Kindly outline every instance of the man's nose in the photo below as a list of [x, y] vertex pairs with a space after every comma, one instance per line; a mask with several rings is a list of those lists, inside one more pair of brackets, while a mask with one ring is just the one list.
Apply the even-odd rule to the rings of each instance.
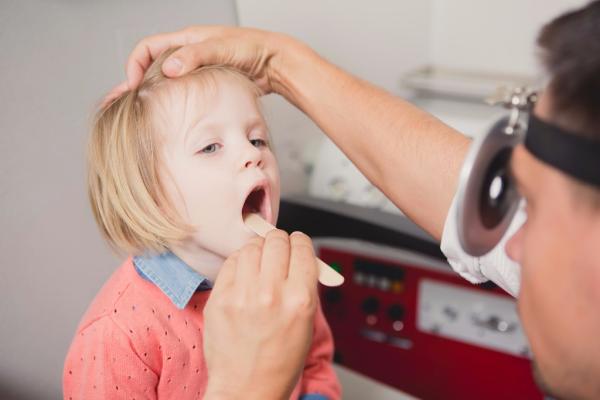
[[506, 242], [505, 249], [507, 254], [514, 262], [521, 263], [522, 252], [523, 230], [523, 226], [517, 230], [517, 232]]

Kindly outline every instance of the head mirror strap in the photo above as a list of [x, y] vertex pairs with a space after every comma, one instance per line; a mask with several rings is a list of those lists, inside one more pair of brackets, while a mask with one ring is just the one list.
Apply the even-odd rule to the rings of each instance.
[[581, 137], [539, 119], [531, 111], [525, 139], [525, 146], [531, 154], [540, 160], [583, 182], [600, 187], [600, 142]]

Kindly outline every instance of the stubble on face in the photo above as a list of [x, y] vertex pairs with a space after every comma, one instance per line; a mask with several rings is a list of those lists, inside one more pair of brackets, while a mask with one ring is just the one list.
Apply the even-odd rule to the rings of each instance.
[[[535, 380], [544, 392], [557, 398], [600, 398], [600, 370], [598, 338], [600, 331], [600, 317], [596, 310], [600, 304], [600, 266], [597, 255], [597, 244], [600, 237], [600, 215], [586, 213], [581, 202], [573, 198], [571, 179], [558, 170], [541, 162], [520, 146], [513, 154], [513, 168], [517, 173], [522, 192], [528, 194], [528, 219], [520, 240], [521, 254], [522, 284], [519, 299], [519, 312], [535, 358], [532, 366]], [[536, 113], [540, 118], [550, 121], [546, 98], [542, 97], [536, 108]]]

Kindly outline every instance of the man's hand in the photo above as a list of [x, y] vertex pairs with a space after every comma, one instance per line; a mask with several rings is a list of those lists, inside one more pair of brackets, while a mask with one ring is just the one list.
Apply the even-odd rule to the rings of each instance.
[[285, 35], [256, 29], [219, 26], [192, 26], [179, 31], [154, 35], [141, 39], [129, 56], [126, 67], [127, 80], [116, 87], [105, 97], [105, 104], [127, 90], [136, 88], [141, 82], [145, 72], [153, 61], [165, 50], [175, 47], [181, 47], [166, 59], [161, 69], [166, 76], [174, 78], [190, 72], [201, 66], [217, 64], [229, 65], [242, 71], [255, 81], [265, 94], [272, 92], [279, 92], [285, 88], [278, 84], [279, 77], [277, 72], [280, 64], [285, 62], [286, 54], [296, 54], [300, 51], [309, 55], [313, 51], [301, 43]]
[[209, 375], [209, 382], [205, 398], [227, 399], [231, 398], [268, 399], [288, 398], [302, 370], [303, 364], [311, 343], [314, 316], [318, 302], [317, 283], [318, 271], [310, 238], [298, 232], [289, 236], [283, 231], [275, 230], [267, 234], [265, 239], [257, 238], [226, 260], [220, 272], [204, 311], [205, 324], [204, 337], [204, 349]]

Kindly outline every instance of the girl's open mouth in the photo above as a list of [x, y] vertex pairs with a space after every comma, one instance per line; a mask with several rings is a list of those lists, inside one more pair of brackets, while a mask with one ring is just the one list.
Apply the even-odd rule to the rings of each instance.
[[247, 197], [243, 205], [242, 210], [242, 217], [249, 213], [256, 213], [260, 214], [263, 219], [270, 221], [271, 213], [269, 201], [268, 194], [267, 186], [263, 185], [259, 185], [252, 190]]

